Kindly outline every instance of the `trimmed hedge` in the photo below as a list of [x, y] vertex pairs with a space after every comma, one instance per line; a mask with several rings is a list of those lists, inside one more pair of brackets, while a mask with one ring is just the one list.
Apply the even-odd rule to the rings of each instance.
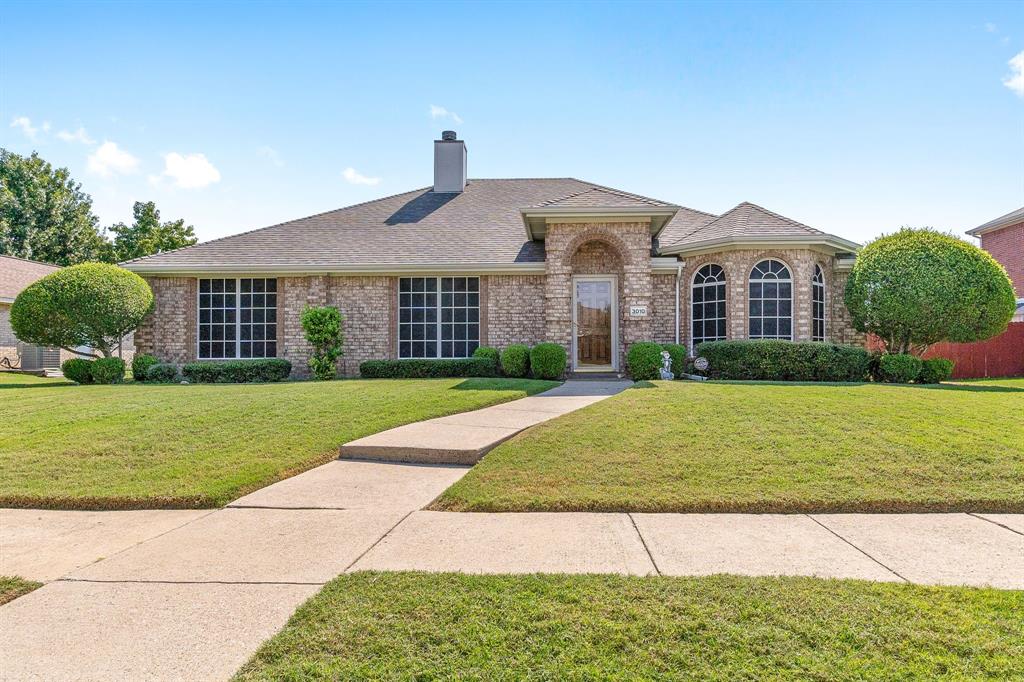
[[149, 367], [146, 373], [146, 381], [153, 383], [177, 383], [180, 379], [180, 373], [177, 365], [172, 363], [159, 363]]
[[794, 342], [779, 340], [739, 340], [706, 342], [699, 345], [696, 350], [696, 356], [707, 358], [709, 365], [706, 374], [712, 378], [739, 380], [862, 382], [868, 377], [870, 354], [860, 347], [818, 342]]
[[529, 347], [523, 344], [512, 344], [500, 353], [500, 366], [503, 373], [507, 376], [517, 378], [526, 377], [529, 371], [530, 350]]
[[290, 375], [292, 364], [287, 360], [276, 358], [243, 360], [216, 362], [207, 361], [188, 363], [182, 367], [182, 374], [189, 381], [195, 383], [239, 383], [274, 382], [286, 379]]
[[546, 342], [535, 345], [530, 352], [530, 363], [534, 378], [556, 380], [561, 378], [565, 371], [567, 363], [567, 353], [561, 345], [554, 343]]
[[96, 360], [91, 363], [90, 371], [94, 383], [101, 384], [113, 384], [122, 382], [124, 378], [126, 366], [125, 362], [120, 357], [105, 357]]
[[888, 354], [881, 356], [879, 362], [879, 370], [883, 381], [890, 383], [909, 383], [920, 375], [923, 363], [920, 358], [909, 354]]
[[692, 373], [692, 366], [688, 369], [687, 363], [689, 354], [685, 345], [679, 344], [663, 344], [662, 349], [670, 354], [671, 358], [671, 370], [677, 378], [684, 374]]
[[918, 376], [918, 382], [924, 384], [937, 384], [949, 380], [952, 376], [955, 364], [954, 361], [944, 358], [931, 358], [923, 361], [921, 370]]
[[93, 383], [91, 369], [92, 361], [81, 358], [71, 358], [63, 362], [61, 367], [64, 377], [74, 382], [81, 384], [89, 384]]
[[445, 378], [468, 377], [498, 377], [497, 363], [491, 358], [471, 357], [473, 358], [436, 359], [369, 360], [360, 364], [360, 376], [369, 379], [404, 378]]
[[629, 346], [626, 359], [628, 368], [631, 376], [635, 381], [658, 379], [660, 375], [662, 346], [652, 342], [637, 342]]
[[135, 381], [143, 382], [147, 380], [147, 375], [149, 368], [160, 362], [154, 356], [145, 354], [138, 354], [133, 357], [131, 365], [133, 377]]
[[484, 358], [493, 360], [497, 366], [500, 362], [500, 354], [497, 348], [486, 346], [480, 346], [475, 349], [472, 357], [479, 358]]

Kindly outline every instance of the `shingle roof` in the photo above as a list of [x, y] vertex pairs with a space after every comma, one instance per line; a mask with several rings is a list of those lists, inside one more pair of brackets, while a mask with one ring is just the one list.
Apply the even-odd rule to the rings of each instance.
[[636, 207], [640, 208], [653, 207], [669, 208], [674, 205], [665, 202], [604, 187], [597, 186], [581, 190], [560, 198], [546, 201], [535, 206], [538, 207]]
[[61, 268], [57, 266], [9, 256], [0, 256], [0, 300], [12, 300], [24, 289], [36, 281]]
[[988, 232], [1024, 222], [1024, 206], [1007, 214], [967, 231], [967, 235], [978, 236], [983, 233]]
[[726, 238], [757, 238], [780, 237], [825, 236], [826, 233], [780, 215], [749, 202], [743, 202], [720, 216], [711, 220], [680, 236], [677, 241], [671, 242], [661, 239], [662, 244], [669, 247], [685, 245]]

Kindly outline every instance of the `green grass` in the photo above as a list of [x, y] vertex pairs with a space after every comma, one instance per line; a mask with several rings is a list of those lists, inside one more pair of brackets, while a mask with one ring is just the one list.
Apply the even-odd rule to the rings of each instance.
[[339, 577], [299, 609], [279, 635], [266, 642], [236, 676], [236, 680], [472, 679], [477, 680], [795, 679], [842, 680], [968, 678], [1019, 679], [1024, 673], [1024, 592], [796, 578], [751, 578], [728, 576], [689, 578], [598, 576], [480, 576], [410, 573], [357, 573]]
[[73, 385], [73, 383], [61, 377], [41, 377], [33, 375], [10, 372], [0, 371], [0, 389], [7, 389], [22, 388], [42, 386], [50, 386]]
[[337, 446], [353, 439], [410, 422], [467, 411], [536, 393], [556, 385], [552, 382], [496, 379], [448, 379], [309, 382], [238, 385], [196, 385], [34, 386], [0, 390], [0, 505], [52, 508], [178, 508], [219, 506], [244, 494], [337, 457]]
[[659, 382], [630, 390], [585, 409], [539, 425], [496, 448], [440, 497], [432, 508], [463, 511], [575, 510], [680, 512], [937, 511], [1024, 512], [1024, 379], [1003, 379], [957, 386], [925, 387], [870, 384], [835, 385], [809, 384]]
[[19, 577], [11, 576], [0, 576], [0, 605], [5, 604], [42, 586], [41, 583], [25, 580]]

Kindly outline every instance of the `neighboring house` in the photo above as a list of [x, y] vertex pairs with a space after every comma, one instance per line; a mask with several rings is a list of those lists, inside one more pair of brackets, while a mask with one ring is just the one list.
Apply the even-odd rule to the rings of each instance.
[[746, 202], [719, 216], [572, 178], [534, 179], [468, 179], [466, 145], [448, 130], [434, 144], [434, 186], [127, 262], [124, 266], [146, 277], [156, 296], [155, 309], [135, 334], [137, 349], [176, 364], [201, 359], [283, 357], [292, 361], [296, 374], [305, 374], [308, 351], [299, 320], [304, 305], [332, 305], [344, 313], [345, 353], [339, 365], [343, 374], [357, 374], [359, 363], [367, 359], [470, 356], [476, 347], [554, 341], [568, 349], [572, 371], [622, 371], [627, 345], [644, 340], [693, 344], [714, 339], [772, 338], [863, 343], [863, 337], [852, 329], [841, 297], [858, 245]]
[[[12, 367], [30, 370], [59, 367], [62, 360], [62, 350], [55, 348], [46, 348], [23, 343], [16, 338], [10, 323], [10, 309], [17, 295], [29, 285], [47, 275], [58, 270], [58, 266], [7, 256], [0, 255], [0, 368]], [[70, 355], [65, 352], [65, 357]]]

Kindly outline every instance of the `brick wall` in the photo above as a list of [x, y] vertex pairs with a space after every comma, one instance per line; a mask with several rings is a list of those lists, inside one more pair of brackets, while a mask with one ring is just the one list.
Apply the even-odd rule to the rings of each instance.
[[531, 346], [545, 340], [545, 277], [541, 275], [494, 275], [481, 278], [482, 282], [486, 281], [486, 315], [482, 315], [484, 321], [486, 344], [502, 349], [514, 343], [523, 343]]
[[[652, 340], [658, 343], [675, 343], [675, 318], [676, 274], [653, 274], [652, 279], [653, 295], [652, 295], [650, 312], [652, 320]], [[680, 308], [684, 307], [685, 300], [680, 300]], [[681, 289], [680, 294], [684, 294]]]
[[163, 362], [185, 363], [195, 360], [196, 350], [197, 316], [196, 311], [197, 279], [189, 277], [145, 277], [154, 295], [154, 308], [135, 332], [135, 353], [153, 355]]
[[344, 356], [339, 361], [339, 371], [346, 376], [357, 376], [359, 364], [365, 360], [395, 358], [395, 337], [397, 333], [395, 310], [397, 306], [397, 278], [385, 276], [330, 277], [327, 296], [327, 304], [337, 307], [344, 317], [343, 326], [345, 335]]
[[1007, 271], [1015, 290], [1017, 297], [1024, 297], [1024, 221], [981, 236], [981, 247], [992, 255]]

